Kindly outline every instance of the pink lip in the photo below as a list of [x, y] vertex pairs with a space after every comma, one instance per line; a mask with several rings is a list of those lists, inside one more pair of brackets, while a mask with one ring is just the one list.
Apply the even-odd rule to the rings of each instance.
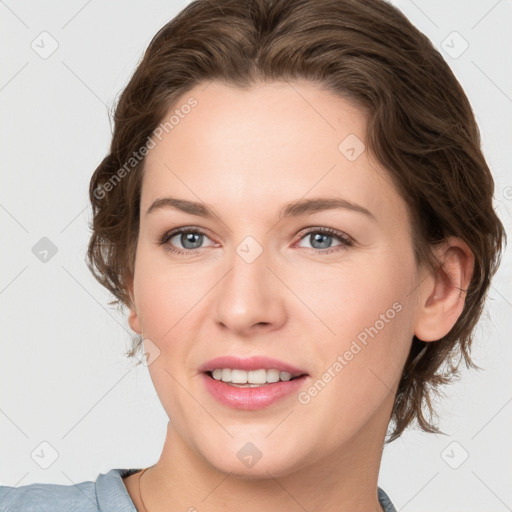
[[212, 395], [217, 400], [222, 404], [231, 407], [240, 409], [251, 410], [261, 409], [271, 405], [284, 398], [292, 394], [296, 395], [305, 382], [308, 376], [304, 375], [295, 379], [285, 382], [281, 382], [266, 384], [260, 387], [236, 387], [214, 379], [207, 372], [201, 375], [207, 389]]
[[[216, 400], [229, 407], [248, 410], [260, 409], [269, 406], [299, 390], [304, 384], [308, 376], [307, 372], [287, 363], [263, 356], [255, 356], [248, 358], [240, 358], [232, 356], [226, 356], [213, 359], [202, 365], [199, 369], [202, 373], [202, 377], [206, 388]], [[239, 369], [247, 371], [261, 369], [275, 369], [288, 372], [295, 376], [301, 376], [288, 381], [281, 381], [276, 383], [266, 384], [259, 387], [236, 387], [214, 379], [208, 372], [224, 368]]]
[[264, 356], [255, 356], [247, 358], [240, 358], [232, 356], [224, 356], [222, 357], [218, 357], [203, 364], [199, 369], [200, 372], [208, 372], [213, 370], [226, 368], [246, 370], [247, 371], [261, 369], [275, 369], [288, 372], [294, 375], [302, 375], [308, 373], [305, 371], [282, 361]]

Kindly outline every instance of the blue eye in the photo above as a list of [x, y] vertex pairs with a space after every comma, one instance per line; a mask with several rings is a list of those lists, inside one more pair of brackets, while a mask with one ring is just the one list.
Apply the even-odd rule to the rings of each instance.
[[[203, 248], [208, 247], [203, 245], [206, 239], [213, 243], [208, 246], [215, 246], [215, 243], [200, 229], [188, 227], [181, 227], [164, 234], [158, 243], [160, 245], [165, 246], [166, 250], [179, 254], [189, 254]], [[310, 228], [300, 239], [301, 241], [309, 239], [311, 246], [303, 248], [314, 250], [320, 254], [326, 254], [344, 249], [353, 245], [353, 241], [349, 236], [330, 228]], [[333, 245], [333, 241], [337, 241], [338, 243]]]
[[203, 234], [195, 232], [190, 232], [186, 233], [182, 233], [177, 235], [173, 238], [179, 237], [179, 240], [182, 245], [184, 249], [196, 249], [200, 247], [202, 243], [204, 236]]
[[[315, 249], [322, 253], [328, 253], [346, 248], [353, 245], [352, 239], [346, 235], [330, 228], [311, 228], [300, 240], [309, 240], [311, 245], [310, 249]], [[333, 240], [338, 240], [337, 244], [333, 245], [332, 246]]]
[[[169, 232], [165, 234], [158, 244], [167, 246], [169, 251], [179, 253], [187, 253], [187, 252], [202, 248], [202, 244], [205, 239], [209, 239], [205, 233], [200, 230], [184, 227], [182, 227]], [[175, 247], [178, 242], [183, 247]], [[172, 239], [176, 239], [174, 243]]]

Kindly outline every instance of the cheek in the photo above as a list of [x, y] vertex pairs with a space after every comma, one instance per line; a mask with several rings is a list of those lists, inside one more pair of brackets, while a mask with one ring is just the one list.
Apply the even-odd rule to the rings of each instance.
[[206, 294], [212, 286], [212, 275], [207, 269], [192, 265], [171, 263], [162, 248], [157, 251], [142, 246], [137, 254], [134, 282], [137, 309], [143, 330], [145, 336], [162, 342], [171, 337], [185, 328], [189, 317], [193, 315], [193, 309]]
[[303, 323], [306, 330], [314, 329], [322, 339], [325, 345], [334, 348], [341, 348], [361, 333], [363, 339], [365, 331], [376, 324], [379, 332], [390, 331], [389, 325], [400, 323], [402, 315], [397, 315], [397, 310], [409, 309], [414, 287], [414, 265], [407, 253], [400, 257], [390, 251], [363, 257], [348, 258], [342, 265], [324, 266], [321, 273], [317, 262], [302, 264], [299, 272], [293, 269], [285, 271], [284, 280], [290, 284], [296, 294], [307, 307], [298, 308], [302, 313], [295, 319]]
[[340, 436], [348, 439], [380, 413], [388, 421], [384, 409], [391, 407], [396, 390], [412, 340], [411, 301], [404, 299], [403, 287], [378, 287], [374, 281], [374, 287], [360, 286], [342, 300], [345, 307], [325, 320], [337, 334], [328, 341], [322, 341], [316, 345], [317, 366], [311, 385], [299, 398], [300, 404], [305, 404], [304, 413], [309, 417], [316, 416], [321, 423], [334, 426], [325, 435], [324, 441], [327, 445], [339, 443]]
[[[170, 264], [165, 252], [157, 253], [153, 248], [140, 247], [136, 261], [134, 285], [137, 309], [144, 337], [155, 345], [149, 345], [158, 355], [148, 367], [154, 387], [165, 410], [170, 414], [170, 411], [182, 411], [182, 404], [187, 403], [187, 395], [182, 393], [179, 383], [184, 381], [183, 375], [187, 371], [186, 367], [190, 336], [198, 322], [196, 317], [200, 300], [211, 287], [204, 271], [192, 271], [191, 266], [174, 264]], [[187, 416], [182, 412], [177, 417]]]
[[412, 256], [406, 249], [403, 253], [391, 251], [366, 261], [364, 265], [351, 265], [349, 269], [338, 269], [328, 274], [320, 281], [311, 277], [303, 279], [300, 294], [308, 299], [308, 305], [322, 323], [304, 321], [303, 328], [313, 336], [316, 344], [315, 352], [320, 357], [316, 375], [320, 377], [319, 389], [327, 382], [332, 394], [326, 393], [324, 399], [342, 401], [355, 407], [361, 400], [378, 403], [398, 382], [412, 341], [415, 304], [414, 284], [416, 277], [415, 264]]

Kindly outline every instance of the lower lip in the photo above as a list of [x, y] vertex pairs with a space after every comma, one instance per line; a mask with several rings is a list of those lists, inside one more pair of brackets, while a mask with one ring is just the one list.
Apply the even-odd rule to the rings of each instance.
[[212, 394], [214, 398], [224, 405], [235, 408], [249, 410], [261, 409], [271, 405], [288, 396], [297, 392], [303, 386], [307, 376], [305, 375], [289, 381], [281, 381], [256, 387], [244, 387], [232, 386], [220, 380], [216, 380], [205, 373], [202, 375], [207, 389]]

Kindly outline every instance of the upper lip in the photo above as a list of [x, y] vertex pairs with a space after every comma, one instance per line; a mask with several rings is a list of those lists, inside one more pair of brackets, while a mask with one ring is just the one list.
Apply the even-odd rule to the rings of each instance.
[[294, 376], [298, 376], [306, 374], [308, 373], [306, 371], [280, 360], [263, 356], [254, 356], [246, 358], [242, 358], [233, 356], [221, 356], [208, 361], [199, 367], [199, 371], [204, 372], [209, 372], [214, 370], [227, 368], [244, 370], [248, 371], [262, 369], [274, 369], [291, 373]]

